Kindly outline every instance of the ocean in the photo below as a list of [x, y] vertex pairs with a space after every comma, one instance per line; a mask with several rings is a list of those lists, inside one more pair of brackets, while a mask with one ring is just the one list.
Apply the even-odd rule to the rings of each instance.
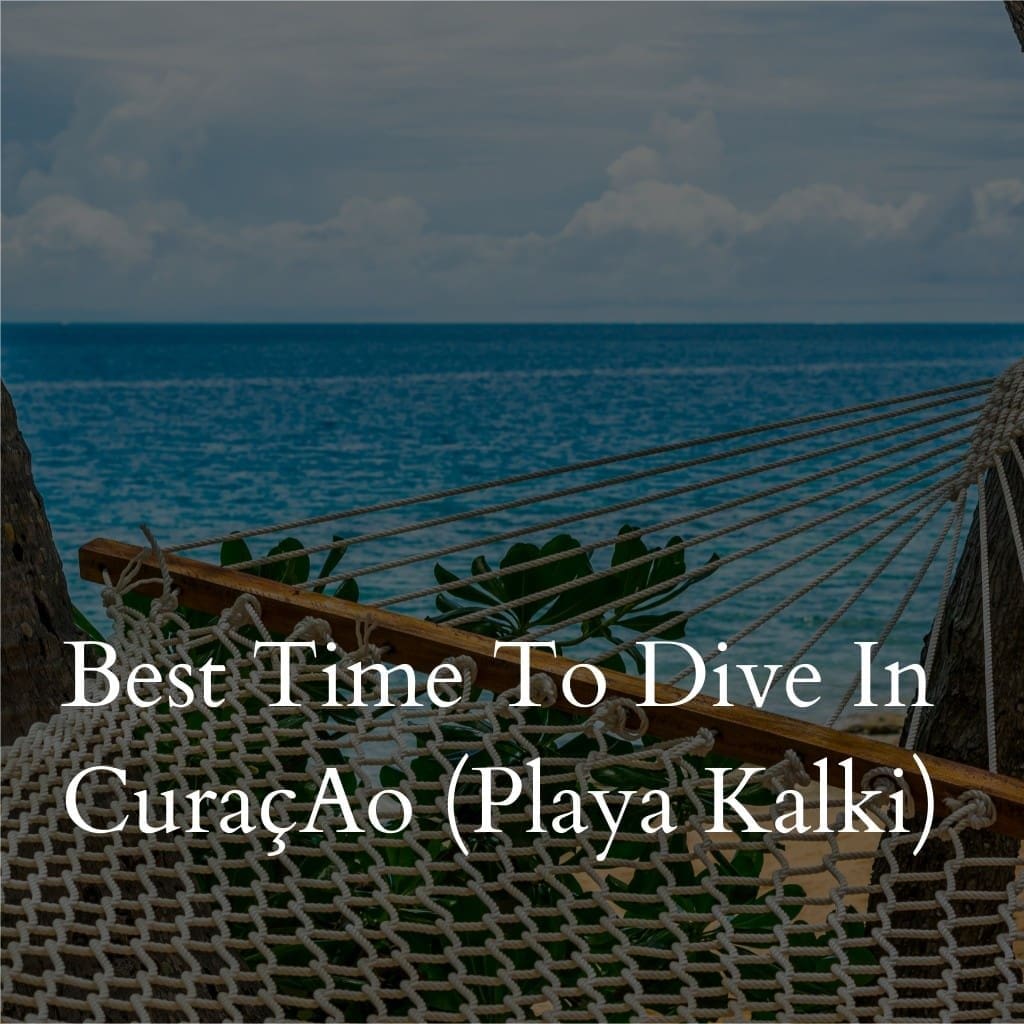
[[[76, 548], [99, 535], [142, 542], [137, 527], [144, 522], [167, 544], [646, 447], [996, 374], [1024, 352], [1024, 325], [214, 325], [7, 325], [2, 328], [3, 365], [76, 603], [91, 617], [102, 618], [98, 589], [77, 579]], [[922, 590], [921, 610], [904, 630], [905, 655], [916, 657], [928, 620], [929, 581]], [[903, 593], [907, 569], [872, 590], [879, 615]], [[431, 584], [431, 565], [410, 567], [402, 585]], [[614, 501], [656, 485], [640, 480], [614, 495]], [[452, 558], [452, 568], [467, 573], [471, 554]], [[439, 544], [467, 534], [447, 530], [429, 539]], [[728, 624], [710, 618], [705, 625], [708, 638]], [[805, 629], [817, 614], [812, 608], [793, 629]], [[866, 628], [870, 618], [850, 620], [849, 631]], [[382, 522], [400, 522], [402, 513], [392, 512]], [[642, 526], [641, 512], [627, 519]]]

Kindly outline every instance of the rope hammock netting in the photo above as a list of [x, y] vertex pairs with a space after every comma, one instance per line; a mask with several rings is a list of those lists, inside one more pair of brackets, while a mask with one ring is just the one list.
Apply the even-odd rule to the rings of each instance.
[[[4, 779], [4, 1006], [10, 1017], [76, 1020], [874, 1020], [878, 1019], [1015, 1020], [1024, 1016], [1024, 785], [1020, 781], [1020, 705], [1006, 702], [1007, 666], [1021, 663], [1024, 470], [1024, 360], [998, 377], [707, 437], [160, 548], [96, 541], [82, 549], [82, 574], [101, 583], [119, 665], [224, 664], [213, 686], [221, 707], [139, 707], [123, 702], [65, 712], [35, 727], [11, 748]], [[382, 784], [404, 794], [416, 812], [403, 832], [347, 831], [343, 814], [320, 811], [321, 835], [291, 831], [284, 852], [270, 858], [267, 828], [190, 835], [141, 828], [128, 789], [239, 791], [256, 801], [282, 787], [296, 792], [286, 820], [304, 821], [327, 770], [335, 770], [362, 817]], [[686, 638], [709, 664], [787, 659], [779, 679], [814, 651], [816, 663], [843, 673], [809, 721], [783, 717], [774, 690], [760, 707], [716, 708], [711, 697], [673, 708], [638, 707], [644, 666], [636, 642]], [[273, 638], [337, 643], [341, 680], [353, 661], [408, 662], [421, 672], [454, 657], [467, 683], [442, 690], [459, 704], [323, 709], [323, 661], [294, 652], [296, 709], [272, 708], [282, 675], [278, 656], [254, 645]], [[837, 730], [859, 692], [851, 641], [874, 641], [871, 658], [919, 659], [946, 702], [912, 709], [899, 748]], [[775, 796], [790, 789], [838, 828], [845, 805], [838, 789], [815, 789], [814, 759], [823, 754], [846, 758], [881, 794], [871, 813], [891, 827], [890, 793], [905, 790], [912, 826], [907, 833], [781, 832]], [[563, 811], [559, 791], [668, 792], [677, 829], [647, 833], [636, 805], [624, 801], [619, 829], [584, 804], [585, 831], [530, 830]], [[449, 796], [466, 828], [480, 820], [480, 784], [452, 774], [464, 756], [470, 765], [514, 768], [529, 799], [501, 809], [500, 831], [457, 843], [444, 810]], [[711, 765], [737, 783], [748, 764], [767, 769], [748, 809], [764, 832], [730, 809], [727, 833], [712, 831]], [[542, 707], [518, 707], [510, 697], [519, 668], [494, 650], [495, 638], [556, 642], [555, 655], [536, 654], [532, 684]], [[83, 781], [78, 800], [98, 827], [131, 819], [124, 830], [99, 837], [71, 827], [60, 796], [75, 773], [95, 763], [123, 768], [131, 787], [97, 774]], [[583, 713], [559, 696], [571, 658], [606, 668], [610, 697]], [[930, 766], [940, 807], [922, 854], [923, 782], [910, 753], [919, 749]], [[694, 662], [659, 664], [658, 681], [679, 688], [694, 685]], [[943, 715], [965, 724], [950, 749], [934, 749]]]

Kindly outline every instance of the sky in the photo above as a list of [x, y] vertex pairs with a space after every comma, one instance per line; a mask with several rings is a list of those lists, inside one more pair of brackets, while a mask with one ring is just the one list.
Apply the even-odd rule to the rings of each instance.
[[9, 320], [473, 321], [1023, 320], [1024, 314], [1024, 60], [1001, 3], [893, 4], [3, 4], [2, 111], [3, 315]]

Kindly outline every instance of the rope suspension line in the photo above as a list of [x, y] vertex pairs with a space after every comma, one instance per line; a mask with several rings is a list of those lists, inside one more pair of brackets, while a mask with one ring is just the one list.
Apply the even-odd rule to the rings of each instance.
[[[888, 508], [839, 532], [758, 574], [666, 621], [663, 628], [668, 628], [726, 602], [732, 598], [789, 570], [884, 519], [911, 506], [908, 512], [894, 521], [811, 580], [792, 592], [751, 623], [735, 633], [724, 642], [731, 647], [786, 610], [798, 601], [846, 568], [919, 514], [928, 506], [940, 507], [940, 503], [933, 495], [927, 494], [923, 496], [915, 492]], [[640, 633], [634, 640], [619, 644], [609, 649], [609, 653], [619, 653], [638, 640], [653, 639], [654, 633]], [[712, 661], [719, 654], [717, 647], [705, 656], [706, 661]], [[672, 679], [673, 683], [682, 681], [690, 673], [684, 673]]]
[[[957, 460], [949, 460], [868, 496], [827, 512], [756, 544], [722, 556], [717, 564], [721, 566], [761, 551], [768, 547], [801, 534], [930, 477], [950, 469], [957, 464]], [[693, 537], [686, 546], [693, 547], [774, 518], [805, 508], [808, 501], [802, 499], [743, 520]], [[537, 639], [576, 624], [581, 620], [613, 610], [617, 602], [613, 600], [588, 610], [584, 616], [569, 618], [528, 635], [530, 639]], [[637, 592], [633, 597], [640, 600], [662, 593], [675, 582], [694, 580], [704, 574], [703, 568], [682, 573], [674, 580], [659, 581]], [[897, 465], [877, 470], [858, 479], [857, 486], [915, 466], [918, 460], [907, 460]], [[633, 567], [629, 561], [593, 574], [596, 578], [603, 578]], [[837, 496], [848, 488], [843, 484], [820, 492], [814, 500], [821, 500]], [[564, 584], [530, 595], [534, 601], [559, 595]], [[485, 613], [475, 612], [451, 621], [454, 626], [464, 625], [483, 617]], [[505, 607], [513, 608], [527, 602], [523, 597], [506, 602]], [[933, 450], [937, 453], [950, 450], [957, 445], [953, 443]], [[670, 545], [661, 550], [669, 553], [674, 546]]]
[[[873, 662], [879, 651], [883, 648], [893, 629], [900, 620], [907, 607], [934, 561], [956, 520], [957, 510], [954, 506], [950, 511], [946, 521], [914, 576], [903, 597], [878, 635], [877, 643], [869, 658], [869, 664]], [[859, 675], [855, 675], [827, 721], [828, 726], [834, 726], [849, 704], [859, 681]], [[903, 546], [933, 520], [939, 509], [935, 507], [907, 539]], [[882, 571], [882, 567], [864, 583], [857, 596], [858, 598]]]
[[[925, 677], [930, 678], [935, 659], [939, 637], [941, 633], [950, 588], [952, 581], [956, 557], [960, 549], [960, 539], [966, 511], [967, 489], [962, 487], [957, 497], [952, 541], [949, 547], [944, 573], [936, 607], [936, 612], [929, 638], [924, 667]], [[914, 750], [921, 721], [921, 707], [915, 706], [911, 711], [911, 717], [905, 745], [907, 749]]]
[[[857, 551], [866, 551], [924, 512], [925, 516], [886, 554], [882, 560], [845, 599], [838, 609], [830, 614], [811, 636], [789, 660], [780, 673], [784, 675], [805, 656], [844, 615], [905, 549], [910, 542], [929, 524], [941, 508], [941, 502], [933, 501], [922, 506], [916, 506], [889, 528], [878, 535]], [[675, 685], [685, 680], [693, 672], [690, 668], [670, 678], [669, 685]], [[743, 630], [730, 646], [749, 635], [764, 622], [759, 621]], [[720, 655], [717, 649], [707, 654], [707, 662], [712, 661]], [[834, 714], [830, 726], [846, 706], [844, 702]]]
[[[729, 442], [763, 433], [816, 423], [869, 410], [890, 409], [877, 419], [904, 415], [984, 395], [993, 380], [983, 379], [966, 383], [950, 385], [918, 392], [912, 395], [876, 400], [841, 409], [810, 414], [763, 425], [756, 425], [740, 429], [578, 462], [569, 465], [549, 468], [378, 503], [248, 530], [236, 531], [167, 547], [169, 554], [219, 545], [234, 539], [261, 536], [338, 521], [375, 512], [390, 511], [419, 504], [634, 460], [703, 445]], [[893, 406], [919, 402], [924, 399], [937, 400], [902, 410], [892, 410]], [[730, 457], [735, 452], [723, 452], [717, 458]], [[812, 432], [803, 437], [817, 436]], [[780, 441], [766, 443], [766, 447]]]
[[[303, 585], [308, 588], [387, 571], [469, 550], [476, 549], [518, 537], [557, 529], [598, 517], [602, 517], [750, 477], [848, 449], [857, 441], [843, 443], [823, 450], [806, 453], [706, 480], [603, 506], [445, 546], [327, 576]], [[662, 521], [652, 526], [623, 532], [586, 543], [583, 549], [589, 552], [675, 527], [826, 478], [949, 435], [959, 428], [949, 428], [860, 456], [856, 459], [713, 506]], [[440, 584], [415, 592], [402, 594], [382, 600], [378, 606], [385, 607], [454, 589], [466, 582], [477, 583], [528, 569], [542, 567], [574, 556], [575, 550], [557, 552], [510, 567], [473, 575], [461, 583]], [[270, 560], [255, 560], [235, 566], [239, 568], [262, 566]], [[933, 449], [932, 454], [953, 450], [959, 446], [955, 441], [944, 448]], [[354, 538], [353, 543], [380, 538], [379, 534]], [[892, 433], [887, 431], [871, 436], [871, 441], [884, 439]], [[285, 554], [307, 554], [307, 548]], [[281, 555], [272, 557], [274, 562], [282, 560]], [[858, 480], [846, 486], [856, 486]], [[336, 546], [349, 546], [343, 542]]]

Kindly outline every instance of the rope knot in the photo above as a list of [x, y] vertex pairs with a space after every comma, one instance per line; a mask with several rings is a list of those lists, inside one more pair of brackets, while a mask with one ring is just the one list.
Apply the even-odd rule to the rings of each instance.
[[156, 617], [163, 617], [171, 615], [178, 610], [178, 595], [176, 591], [170, 590], [153, 599], [151, 606], [151, 614]]
[[291, 640], [311, 640], [318, 644], [326, 644], [332, 637], [331, 627], [324, 619], [308, 616], [298, 622], [291, 633]]
[[530, 678], [530, 699], [547, 708], [554, 706], [558, 698], [558, 689], [552, 677], [546, 673], [534, 673]]
[[460, 696], [463, 701], [470, 701], [472, 689], [478, 675], [478, 668], [476, 662], [470, 655], [457, 655], [444, 659], [444, 663], [453, 665], [459, 672], [462, 682], [462, 689], [461, 694], [457, 694], [451, 686], [445, 685], [445, 689], [449, 691], [448, 695], [452, 697]]
[[890, 800], [893, 794], [901, 791], [904, 795], [904, 809], [906, 814], [912, 817], [915, 812], [914, 798], [906, 779], [896, 777], [892, 768], [881, 766], [868, 770], [861, 778], [861, 791], [872, 789], [877, 791], [878, 795], [867, 801], [868, 808], [876, 813], [889, 820]]
[[944, 824], [951, 827], [961, 823], [967, 827], [979, 830], [991, 826], [997, 819], [995, 808], [989, 796], [980, 790], [968, 790], [958, 796], [946, 798], [944, 802], [951, 811]]
[[259, 620], [261, 613], [261, 607], [258, 601], [253, 595], [244, 594], [236, 598], [232, 605], [222, 613], [221, 620], [224, 625], [233, 629], [240, 629]]
[[995, 381], [976, 422], [970, 441], [970, 447], [961, 476], [963, 484], [974, 483], [980, 475], [993, 466], [1009, 451], [1016, 438], [1024, 434], [1024, 359], [1020, 359], [1005, 370]]
[[354, 653], [359, 653], [363, 658], [375, 663], [382, 662], [391, 649], [389, 645], [377, 645], [372, 643], [371, 638], [377, 624], [369, 619], [356, 621], [354, 625], [355, 641]]
[[170, 591], [172, 584], [171, 577], [164, 552], [158, 543], [153, 533], [146, 524], [141, 524], [140, 529], [150, 546], [152, 555], [157, 562], [165, 590]]
[[[532, 702], [546, 708], [554, 706], [558, 697], [558, 689], [551, 676], [545, 673], [534, 673], [530, 678], [528, 699]], [[514, 689], [504, 691], [493, 699], [498, 713], [504, 717], [510, 717], [514, 714], [511, 706], [512, 700], [519, 696], [519, 691]]]
[[584, 732], [595, 739], [600, 731], [607, 731], [628, 740], [640, 739], [647, 732], [649, 721], [645, 711], [629, 698], [616, 698], [605, 702], [594, 711], [584, 726]]
[[686, 738], [679, 743], [675, 751], [685, 756], [698, 757], [705, 757], [711, 754], [714, 748], [716, 736], [713, 731], [705, 727], [700, 727], [693, 736]]
[[793, 749], [786, 749], [782, 759], [778, 763], [766, 769], [767, 782], [769, 786], [777, 795], [787, 790], [797, 789], [810, 785], [811, 780], [805, 769], [801, 758]]
[[453, 665], [458, 669], [467, 689], [475, 684], [478, 674], [478, 667], [475, 659], [467, 655], [456, 655], [445, 660]]
[[376, 627], [376, 623], [368, 619], [356, 621], [355, 627], [356, 650], [362, 652], [375, 661], [380, 661], [390, 649], [387, 645], [376, 645], [371, 642], [371, 637]]

